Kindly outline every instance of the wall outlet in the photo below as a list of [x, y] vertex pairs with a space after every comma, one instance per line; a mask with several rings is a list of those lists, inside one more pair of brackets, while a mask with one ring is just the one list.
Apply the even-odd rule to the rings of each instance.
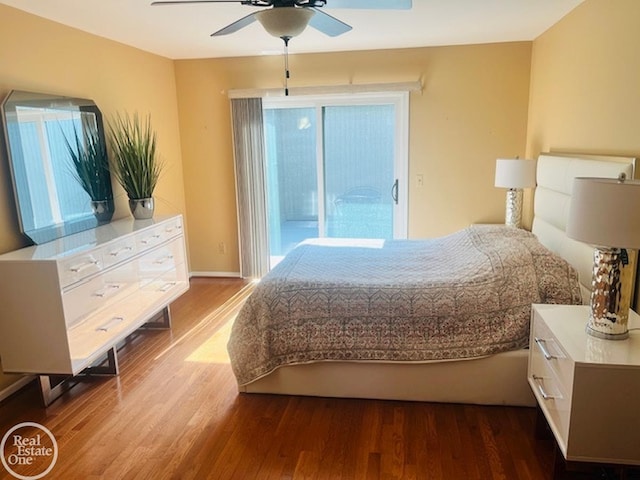
[[424, 178], [423, 174], [417, 174], [416, 177], [417, 186], [419, 187], [423, 187], [424, 185]]
[[219, 242], [218, 245], [218, 253], [221, 254], [226, 254], [226, 244], [223, 242]]

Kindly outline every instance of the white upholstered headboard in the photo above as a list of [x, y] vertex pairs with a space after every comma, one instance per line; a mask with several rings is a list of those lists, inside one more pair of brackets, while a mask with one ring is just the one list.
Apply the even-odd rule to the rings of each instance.
[[537, 186], [535, 192], [532, 231], [543, 245], [567, 260], [578, 272], [582, 290], [583, 303], [588, 303], [590, 290], [593, 260], [593, 247], [569, 238], [565, 233], [568, 217], [574, 177], [593, 177], [616, 178], [623, 172], [630, 178], [635, 178], [635, 158], [571, 154], [544, 153], [539, 156], [537, 164]]

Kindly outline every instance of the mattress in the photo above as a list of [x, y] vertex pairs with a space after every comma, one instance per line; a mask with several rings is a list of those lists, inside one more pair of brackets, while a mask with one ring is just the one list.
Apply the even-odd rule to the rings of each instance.
[[581, 297], [577, 274], [567, 262], [542, 246], [531, 232], [503, 226], [476, 225], [444, 237], [427, 240], [391, 240], [318, 239], [301, 243], [260, 281], [236, 318], [228, 345], [231, 364], [239, 385], [245, 385], [284, 365], [326, 361], [426, 362], [480, 357], [525, 347], [528, 342], [531, 303], [581, 304]]

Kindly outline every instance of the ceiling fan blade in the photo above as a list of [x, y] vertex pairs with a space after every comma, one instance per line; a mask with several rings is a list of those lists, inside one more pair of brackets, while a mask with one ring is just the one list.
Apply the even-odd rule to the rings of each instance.
[[254, 12], [242, 18], [211, 34], [211, 36], [221, 36], [230, 34], [235, 32], [247, 26], [256, 21], [256, 17]]
[[333, 8], [356, 9], [383, 9], [404, 10], [412, 9], [412, 0], [327, 0], [326, 8]]
[[334, 37], [345, 33], [351, 30], [351, 26], [326, 13], [316, 8], [311, 9], [316, 13], [310, 18], [309, 25], [327, 35]]

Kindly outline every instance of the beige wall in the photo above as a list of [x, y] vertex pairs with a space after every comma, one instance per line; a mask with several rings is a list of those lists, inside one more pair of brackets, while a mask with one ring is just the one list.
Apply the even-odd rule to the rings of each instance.
[[[504, 156], [524, 155], [526, 136], [531, 54], [531, 42], [343, 53], [296, 55], [290, 56], [291, 86], [358, 84], [422, 80], [424, 87], [423, 93], [412, 93], [410, 98], [409, 237], [432, 237], [450, 233], [473, 222], [499, 222], [504, 220], [504, 191], [493, 187], [495, 158]], [[283, 84], [283, 59], [278, 56], [176, 61], [176, 75], [190, 239], [191, 269], [200, 272], [238, 272], [237, 231], [229, 101], [225, 93], [230, 89], [275, 88]], [[417, 174], [424, 174], [425, 185], [420, 189], [414, 180]], [[227, 254], [220, 254], [217, 247], [220, 242], [227, 244]]]
[[[587, 0], [537, 39], [533, 46], [528, 130], [526, 154], [533, 159], [541, 152], [556, 151], [635, 156], [640, 158], [640, 75], [640, 31], [637, 27], [637, 21], [640, 17], [640, 3], [636, 0]], [[530, 226], [532, 214], [530, 207], [525, 216], [525, 224]]]
[[532, 72], [527, 153], [535, 157], [541, 151], [558, 150], [640, 156], [640, 30], [637, 25], [640, 18], [640, 3], [636, 0], [587, 0], [533, 43]]
[[[45, 92], [89, 98], [95, 101], [107, 119], [116, 112], [137, 111], [143, 114], [151, 114], [152, 123], [157, 132], [160, 155], [166, 160], [167, 168], [156, 190], [157, 209], [159, 213], [185, 212], [174, 68], [172, 61], [94, 36], [0, 5], [0, 98], [4, 98], [11, 89]], [[4, 146], [0, 150], [0, 253], [15, 249], [26, 244], [19, 233]], [[129, 215], [125, 196], [119, 186], [115, 192], [117, 196], [116, 217]], [[16, 378], [0, 375], [0, 391]]]

